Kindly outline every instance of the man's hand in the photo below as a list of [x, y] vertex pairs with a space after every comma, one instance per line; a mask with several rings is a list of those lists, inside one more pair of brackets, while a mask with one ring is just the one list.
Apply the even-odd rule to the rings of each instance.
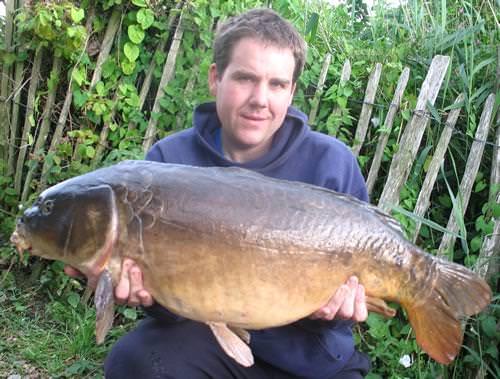
[[[130, 306], [136, 306], [141, 305], [146, 307], [153, 305], [154, 301], [150, 293], [144, 289], [143, 284], [142, 272], [132, 259], [125, 258], [122, 263], [122, 268], [118, 284], [115, 289], [115, 301], [120, 304], [126, 304]], [[72, 277], [81, 277], [85, 276], [81, 272], [70, 266], [65, 266], [64, 270], [66, 274]], [[87, 277], [88, 283], [91, 288], [95, 288], [98, 278], [96, 277]]]
[[366, 303], [364, 287], [360, 284], [357, 277], [354, 276], [349, 278], [345, 285], [339, 287], [328, 303], [312, 314], [310, 318], [314, 319], [333, 320], [334, 318], [349, 319], [357, 322], [366, 321], [368, 314]]
[[153, 305], [154, 301], [150, 293], [143, 288], [143, 281], [142, 272], [132, 259], [125, 258], [122, 263], [122, 268], [120, 278], [118, 284], [115, 289], [115, 299], [118, 304], [127, 304], [130, 306], [136, 306], [141, 305], [146, 307]]

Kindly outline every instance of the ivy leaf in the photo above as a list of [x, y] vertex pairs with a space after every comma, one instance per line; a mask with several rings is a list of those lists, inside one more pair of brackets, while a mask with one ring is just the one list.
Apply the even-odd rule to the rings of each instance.
[[148, 29], [154, 22], [154, 13], [149, 9], [140, 9], [137, 14], [137, 22], [139, 22], [140, 23], [143, 30]]
[[124, 53], [130, 62], [135, 62], [137, 59], [139, 55], [140, 51], [138, 46], [132, 43], [128, 42], [126, 42], [124, 46]]
[[131, 93], [129, 97], [125, 99], [125, 102], [130, 106], [138, 108], [140, 103], [140, 99], [138, 95], [135, 93]]
[[79, 68], [75, 68], [72, 72], [72, 79], [79, 85], [77, 86], [81, 86], [85, 79], [85, 75], [84, 74], [83, 69]]
[[137, 318], [137, 313], [135, 309], [131, 308], [126, 308], [123, 312], [124, 317], [130, 320], [136, 320]]
[[145, 1], [143, 0], [132, 0], [132, 3], [137, 6], [143, 8], [147, 7], [147, 5]]
[[136, 63], [134, 62], [129, 61], [126, 59], [121, 62], [121, 66], [123, 73], [127, 75], [131, 75], [134, 71]]
[[87, 146], [85, 150], [85, 153], [88, 158], [93, 158], [95, 157], [95, 153], [96, 153], [94, 148], [91, 146]]
[[103, 82], [101, 81], [100, 81], [96, 84], [95, 88], [97, 95], [102, 97], [105, 96], [105, 87]]
[[145, 33], [143, 29], [138, 25], [130, 25], [128, 28], [128, 36], [131, 41], [136, 44], [140, 44], [144, 38], [145, 37]]
[[102, 74], [103, 78], [107, 79], [108, 78], [114, 73], [117, 68], [116, 64], [115, 63], [112, 59], [109, 59], [103, 64], [102, 69]]
[[75, 292], [71, 292], [68, 296], [67, 300], [69, 304], [72, 308], [77, 308], [78, 304], [80, 300], [80, 296], [76, 293]]
[[89, 94], [84, 93], [77, 88], [73, 91], [73, 103], [77, 108], [81, 108], [86, 102], [89, 96], [87, 95]]
[[80, 8], [71, 7], [71, 19], [76, 23], [78, 23], [84, 18], [85, 14], [84, 10]]

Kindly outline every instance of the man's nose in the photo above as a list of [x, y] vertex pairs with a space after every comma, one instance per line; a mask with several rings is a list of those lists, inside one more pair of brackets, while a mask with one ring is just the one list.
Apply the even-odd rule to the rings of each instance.
[[257, 83], [253, 88], [251, 100], [251, 104], [255, 106], [262, 107], [268, 106], [267, 105], [268, 101], [269, 91], [267, 85], [264, 83]]

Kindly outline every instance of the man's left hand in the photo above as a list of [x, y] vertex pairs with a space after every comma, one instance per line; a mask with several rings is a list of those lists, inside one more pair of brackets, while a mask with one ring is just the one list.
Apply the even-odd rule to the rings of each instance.
[[359, 284], [358, 278], [354, 276], [351, 276], [346, 283], [339, 287], [328, 303], [312, 314], [309, 318], [313, 319], [332, 320], [335, 318], [342, 319], [349, 319], [357, 322], [361, 322], [367, 320], [368, 313], [366, 304], [365, 291], [363, 285]]

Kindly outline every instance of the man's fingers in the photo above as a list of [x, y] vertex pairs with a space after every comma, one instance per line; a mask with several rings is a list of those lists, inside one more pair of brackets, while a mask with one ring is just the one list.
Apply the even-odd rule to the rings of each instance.
[[359, 285], [357, 289], [355, 300], [354, 312], [353, 319], [354, 321], [361, 322], [366, 321], [366, 320], [368, 316], [368, 312], [366, 302], [365, 290], [363, 285]]
[[122, 263], [122, 267], [120, 275], [119, 281], [115, 289], [115, 299], [117, 303], [121, 304], [125, 303], [128, 299], [130, 294], [130, 286], [129, 271], [134, 263], [131, 259], [124, 259]]
[[128, 305], [133, 306], [137, 306], [141, 304], [140, 298], [137, 293], [143, 290], [143, 284], [142, 275], [141, 271], [138, 266], [134, 265], [129, 269], [130, 288], [130, 292], [128, 300]]
[[137, 295], [139, 299], [141, 305], [147, 307], [152, 306], [154, 302], [152, 297], [150, 293], [147, 291], [143, 289], [143, 290], [138, 291]]
[[350, 277], [347, 283], [347, 291], [342, 303], [337, 312], [337, 317], [345, 319], [351, 319], [354, 314], [355, 300], [358, 287], [358, 281], [357, 277], [352, 276], [354, 277]]
[[314, 318], [319, 318], [325, 320], [333, 320], [344, 302], [345, 298], [348, 294], [349, 290], [349, 286], [345, 285], [340, 286], [330, 300], [329, 300], [328, 304], [323, 307], [319, 310], [313, 314]]
[[72, 266], [67, 265], [65, 266], [64, 267], [64, 271], [68, 276], [77, 278], [84, 277], [83, 273], [82, 273], [78, 270], [72, 267]]

